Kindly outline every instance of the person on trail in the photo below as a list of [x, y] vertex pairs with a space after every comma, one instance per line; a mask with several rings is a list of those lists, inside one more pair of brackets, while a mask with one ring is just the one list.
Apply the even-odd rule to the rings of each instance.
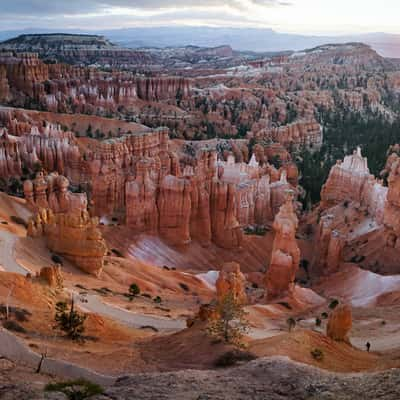
[[368, 341], [366, 344], [367, 353], [368, 351], [369, 353], [371, 345]]

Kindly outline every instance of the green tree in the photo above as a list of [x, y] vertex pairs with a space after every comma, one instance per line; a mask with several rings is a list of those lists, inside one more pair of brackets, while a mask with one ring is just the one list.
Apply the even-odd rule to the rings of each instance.
[[58, 302], [56, 305], [56, 309], [55, 320], [56, 324], [54, 328], [59, 329], [65, 333], [67, 337], [75, 341], [83, 341], [84, 339], [83, 334], [85, 330], [84, 324], [87, 316], [76, 311], [74, 303], [74, 299], [72, 297], [70, 308], [66, 302]]
[[339, 301], [337, 299], [333, 299], [333, 301], [332, 299], [329, 305], [329, 308], [333, 310], [334, 309], [339, 305]]
[[223, 339], [226, 343], [230, 343], [240, 345], [243, 334], [247, 332], [248, 328], [248, 322], [245, 318], [246, 314], [241, 303], [236, 300], [231, 290], [217, 303], [216, 311], [217, 317], [211, 318], [208, 322], [208, 332], [212, 335]]
[[140, 290], [139, 286], [135, 283], [132, 283], [129, 287], [129, 292], [130, 300], [132, 300], [132, 299], [140, 294]]

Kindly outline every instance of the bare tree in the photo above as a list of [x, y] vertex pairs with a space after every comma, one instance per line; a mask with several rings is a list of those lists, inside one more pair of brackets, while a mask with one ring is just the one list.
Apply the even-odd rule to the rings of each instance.
[[10, 287], [6, 300], [6, 320], [10, 319], [9, 318], [10, 312], [10, 302], [12, 295], [13, 292], [15, 287], [15, 284], [14, 284]]
[[44, 361], [47, 356], [47, 349], [45, 349], [45, 351], [41, 353], [41, 358], [39, 362], [38, 366], [36, 370], [36, 373], [40, 373], [41, 371], [42, 366]]

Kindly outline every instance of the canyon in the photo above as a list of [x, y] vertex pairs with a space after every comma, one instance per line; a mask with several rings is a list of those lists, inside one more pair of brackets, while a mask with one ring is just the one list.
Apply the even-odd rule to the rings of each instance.
[[[7, 389], [13, 398], [43, 398], [46, 384], [83, 377], [102, 386], [104, 391], [93, 399], [130, 398], [202, 398], [257, 398], [248, 382], [274, 398], [331, 398], [331, 391], [340, 390], [340, 395], [373, 397], [378, 389], [362, 390], [371, 382], [378, 382], [388, 394], [398, 382], [400, 309], [399, 246], [400, 136], [379, 129], [397, 126], [400, 95], [397, 64], [362, 44], [327, 45], [279, 56], [234, 52], [230, 47], [129, 50], [96, 36], [54, 34], [25, 36], [0, 45], [0, 398]], [[63, 308], [82, 317], [84, 332], [79, 342], [53, 326]], [[339, 133], [342, 121], [357, 124], [360, 119], [371, 123], [371, 132], [381, 132], [380, 137], [362, 136], [356, 146], [352, 147], [355, 129]], [[390, 145], [377, 155], [368, 147], [390, 137]], [[343, 143], [336, 144], [337, 133], [349, 135]], [[51, 398], [66, 398], [59, 390]], [[35, 374], [40, 359], [42, 372]], [[153, 66], [162, 59], [161, 70]]]

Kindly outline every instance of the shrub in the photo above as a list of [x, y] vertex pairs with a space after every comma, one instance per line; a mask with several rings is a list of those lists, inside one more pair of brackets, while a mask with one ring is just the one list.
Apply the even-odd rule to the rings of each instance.
[[318, 361], [322, 361], [324, 357], [323, 351], [320, 349], [316, 348], [310, 351], [311, 355], [314, 359]]
[[329, 308], [333, 310], [334, 309], [339, 305], [339, 301], [337, 299], [333, 299], [333, 301], [332, 299], [329, 305]]
[[55, 254], [54, 253], [51, 257], [51, 260], [56, 264], [58, 264], [63, 265], [63, 261], [61, 257], [59, 255]]
[[189, 292], [190, 289], [189, 289], [188, 285], [187, 285], [184, 283], [179, 283], [179, 285], [184, 291]]
[[135, 283], [132, 283], [129, 288], [129, 292], [130, 300], [132, 300], [132, 299], [140, 294], [140, 290], [139, 286]]
[[319, 327], [321, 326], [322, 322], [322, 320], [318, 317], [316, 317], [315, 322], [316, 326]]
[[328, 313], [327, 312], [323, 312], [322, 314], [321, 312], [321, 318], [323, 319], [327, 319], [328, 317]]
[[251, 353], [246, 351], [236, 350], [232, 350], [226, 352], [222, 354], [215, 360], [214, 365], [217, 367], [228, 367], [236, 365], [238, 362], [249, 361], [253, 360], [257, 357], [255, 355]]
[[76, 379], [78, 380], [73, 380], [54, 383], [50, 383], [45, 386], [45, 391], [50, 392], [61, 392], [65, 394], [69, 400], [84, 400], [89, 398], [95, 395], [100, 395], [104, 393], [104, 389], [100, 386], [84, 379]]
[[27, 332], [24, 327], [21, 326], [18, 322], [11, 320], [5, 320], [3, 323], [3, 327], [8, 330], [11, 331], [19, 333], [25, 333]]
[[154, 302], [159, 304], [160, 302], [161, 304], [162, 300], [160, 296], [156, 296], [153, 300]]

